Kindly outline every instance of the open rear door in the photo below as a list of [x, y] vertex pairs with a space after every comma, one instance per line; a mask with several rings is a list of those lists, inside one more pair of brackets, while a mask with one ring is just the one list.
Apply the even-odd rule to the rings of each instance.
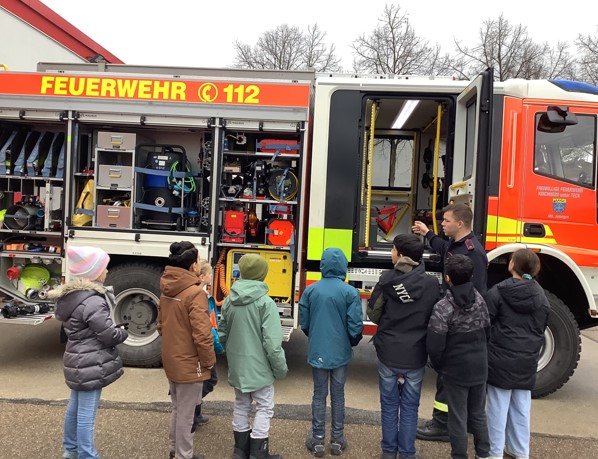
[[484, 241], [488, 196], [487, 183], [489, 164], [492, 119], [493, 69], [489, 68], [475, 78], [457, 98], [454, 152], [452, 182], [449, 188], [449, 202], [470, 204], [474, 212], [473, 231]]

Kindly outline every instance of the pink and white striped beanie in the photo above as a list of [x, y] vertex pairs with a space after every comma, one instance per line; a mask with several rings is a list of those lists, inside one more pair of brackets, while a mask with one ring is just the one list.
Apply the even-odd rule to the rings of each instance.
[[103, 250], [98, 248], [86, 246], [87, 247], [73, 247], [71, 246], [67, 248], [68, 266], [68, 270], [71, 276], [78, 279], [86, 279], [92, 281], [97, 280], [107, 266], [110, 260], [109, 255]]

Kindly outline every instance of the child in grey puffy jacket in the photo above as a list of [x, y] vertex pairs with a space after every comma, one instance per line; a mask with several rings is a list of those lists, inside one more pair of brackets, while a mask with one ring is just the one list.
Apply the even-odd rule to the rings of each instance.
[[63, 458], [94, 459], [99, 457], [94, 445], [94, 425], [102, 389], [123, 375], [122, 362], [115, 346], [125, 341], [128, 335], [124, 326], [116, 326], [111, 319], [110, 304], [114, 305], [114, 296], [111, 289], [103, 286], [108, 270], [109, 257], [103, 250], [92, 247], [68, 247], [67, 252], [67, 260], [70, 279], [68, 283], [51, 291], [49, 297], [56, 300], [56, 318], [63, 322], [64, 330], [68, 338], [63, 360], [65, 381], [71, 392], [65, 417], [63, 444], [64, 450]]

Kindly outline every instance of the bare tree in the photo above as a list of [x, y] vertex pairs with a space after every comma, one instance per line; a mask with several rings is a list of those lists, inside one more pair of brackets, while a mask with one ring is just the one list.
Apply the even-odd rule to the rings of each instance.
[[328, 47], [325, 43], [326, 33], [321, 31], [316, 23], [312, 26], [309, 26], [306, 34], [304, 34], [305, 44], [304, 57], [303, 55], [304, 65], [308, 68], [313, 68], [317, 71], [322, 72], [329, 71], [340, 71], [340, 59], [335, 54], [335, 45], [333, 44]]
[[442, 54], [440, 45], [436, 44], [433, 53], [430, 58], [429, 64], [429, 74], [440, 76], [450, 76], [459, 79], [467, 79], [468, 77], [466, 74], [464, 66], [464, 60], [459, 58], [458, 56], [454, 56], [447, 53]]
[[578, 77], [577, 72], [577, 60], [569, 53], [570, 44], [566, 42], [558, 42], [555, 48], [550, 48], [548, 53], [544, 58], [544, 71], [542, 77], [549, 79], [575, 79]]
[[580, 34], [577, 39], [576, 43], [579, 55], [579, 78], [594, 85], [598, 85], [598, 36], [589, 34], [585, 35]]
[[313, 68], [317, 71], [340, 71], [339, 60], [336, 56], [334, 45], [327, 46], [325, 42], [326, 34], [315, 24], [309, 27], [306, 33], [302, 32], [298, 27], [282, 24], [271, 30], [265, 32], [259, 37], [255, 46], [236, 41], [233, 43], [236, 52], [235, 67], [254, 69], [303, 70]]
[[495, 78], [501, 82], [509, 78], [525, 78], [530, 79], [543, 77], [544, 68], [544, 57], [550, 49], [547, 43], [542, 44], [534, 42], [528, 34], [527, 27], [520, 24], [513, 25], [501, 14], [498, 19], [489, 19], [484, 21], [479, 33], [479, 43], [471, 48], [461, 44], [458, 40], [455, 41], [457, 52], [462, 60], [462, 64], [466, 73], [470, 77], [479, 73], [488, 67], [493, 67], [495, 72]]
[[403, 13], [399, 5], [390, 5], [386, 4], [382, 14], [378, 20], [379, 26], [368, 36], [362, 34], [353, 42], [352, 47], [355, 56], [354, 65], [355, 70], [380, 74], [391, 74], [395, 75], [408, 74], [429, 73], [431, 60], [434, 56], [435, 50], [429, 45], [427, 40], [417, 35], [410, 23], [407, 13]]

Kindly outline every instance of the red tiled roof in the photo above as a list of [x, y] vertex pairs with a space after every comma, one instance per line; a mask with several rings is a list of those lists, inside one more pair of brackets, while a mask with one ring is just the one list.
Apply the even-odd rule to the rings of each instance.
[[60, 16], [40, 1], [38, 0], [0, 0], [0, 8], [3, 8], [14, 15], [55, 40], [77, 55], [84, 59], [100, 55], [109, 63], [114, 64], [124, 64], [122, 61]]

